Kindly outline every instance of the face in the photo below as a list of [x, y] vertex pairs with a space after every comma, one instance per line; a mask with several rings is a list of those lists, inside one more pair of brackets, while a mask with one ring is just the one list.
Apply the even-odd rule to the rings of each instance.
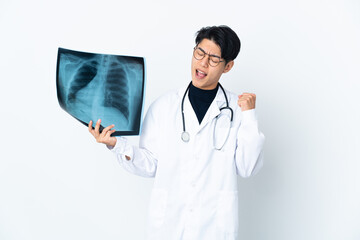
[[228, 72], [232, 67], [234, 63], [233, 61], [228, 62], [225, 66], [225, 60], [221, 62], [215, 67], [209, 66], [209, 55], [212, 55], [221, 57], [221, 50], [219, 46], [214, 42], [208, 39], [203, 39], [196, 47], [200, 48], [206, 52], [204, 53], [210, 54], [205, 56], [202, 60], [198, 60], [193, 57], [192, 58], [191, 70], [192, 78], [192, 84], [196, 87], [204, 90], [208, 90], [215, 89], [222, 74]]

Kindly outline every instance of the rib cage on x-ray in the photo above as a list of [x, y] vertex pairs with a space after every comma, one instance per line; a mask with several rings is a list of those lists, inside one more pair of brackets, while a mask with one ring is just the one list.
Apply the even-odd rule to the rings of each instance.
[[74, 71], [76, 74], [73, 79], [69, 88], [69, 92], [68, 99], [69, 102], [73, 102], [76, 100], [76, 96], [77, 92], [88, 85], [93, 79], [96, 76], [97, 72], [98, 62], [94, 60], [89, 60], [91, 61], [86, 62], [76, 70], [75, 65], [76, 67], [75, 63], [72, 70], [69, 66], [67, 70]]
[[[112, 62], [107, 72], [107, 76], [106, 77], [108, 81], [105, 84], [105, 91], [104, 106], [113, 106], [121, 111], [125, 116], [129, 116], [129, 91], [132, 89], [129, 89], [128, 77], [126, 71], [117, 64], [117, 62]], [[118, 84], [120, 80], [121, 84]]]
[[143, 58], [111, 55], [95, 54], [79, 52], [63, 49], [59, 49], [58, 61], [57, 78], [58, 97], [60, 105], [70, 114], [86, 125], [91, 119], [94, 123], [98, 118], [102, 119], [102, 128], [115, 123], [116, 135], [133, 135], [139, 133], [144, 85], [144, 62]]

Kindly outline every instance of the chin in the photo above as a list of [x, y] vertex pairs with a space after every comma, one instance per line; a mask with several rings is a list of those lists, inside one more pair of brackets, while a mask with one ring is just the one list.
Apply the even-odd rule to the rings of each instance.
[[195, 79], [195, 81], [193, 78], [192, 83], [193, 85], [198, 88], [202, 88], [202, 83], [201, 85], [200, 80]]

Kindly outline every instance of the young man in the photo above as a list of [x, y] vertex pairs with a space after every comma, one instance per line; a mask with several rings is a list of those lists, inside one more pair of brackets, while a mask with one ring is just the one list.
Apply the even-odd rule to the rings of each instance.
[[255, 94], [247, 93], [238, 96], [223, 89], [219, 83], [221, 75], [231, 70], [240, 49], [240, 41], [235, 32], [226, 26], [202, 28], [197, 34], [191, 67], [192, 80], [188, 87], [167, 94], [157, 99], [150, 107], [144, 120], [139, 147], [130, 145], [125, 138], [111, 137], [113, 125], [107, 127], [99, 134], [100, 119], [93, 130], [91, 121], [88, 129], [98, 142], [106, 144], [115, 154], [120, 164], [128, 171], [134, 174], [146, 177], [155, 177], [149, 210], [148, 229], [148, 239], [161, 240], [176, 240], [195, 239], [218, 240], [227, 239], [236, 240], [238, 235], [238, 199], [237, 176], [248, 177], [258, 171], [262, 164], [262, 150], [265, 136], [259, 131], [255, 111]]

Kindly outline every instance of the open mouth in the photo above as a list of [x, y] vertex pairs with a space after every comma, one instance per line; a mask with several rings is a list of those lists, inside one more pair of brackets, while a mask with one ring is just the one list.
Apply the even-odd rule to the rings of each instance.
[[204, 72], [197, 69], [196, 70], [196, 74], [197, 78], [201, 79], [207, 76], [208, 75]]

